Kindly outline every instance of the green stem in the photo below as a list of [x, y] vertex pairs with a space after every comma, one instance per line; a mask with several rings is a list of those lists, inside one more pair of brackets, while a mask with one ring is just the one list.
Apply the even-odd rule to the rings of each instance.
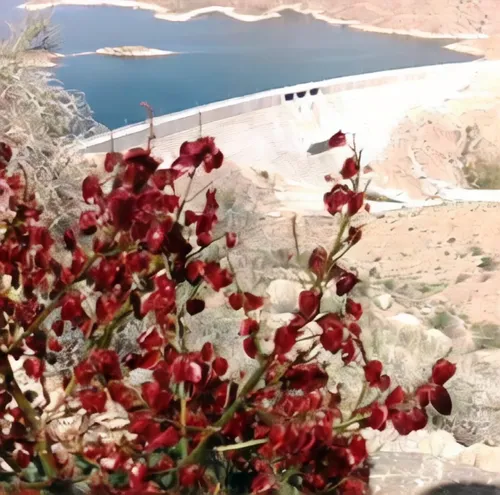
[[336, 430], [344, 430], [349, 426], [353, 424], [358, 423], [364, 419], [368, 418], [370, 416], [368, 415], [357, 415], [344, 422], [334, 426], [333, 429]]
[[[266, 359], [254, 372], [242, 388], [237, 398], [214, 425], [215, 428], [222, 428], [231, 420], [235, 413], [243, 404], [246, 399], [246, 397], [257, 385], [271, 363], [271, 359]], [[199, 462], [200, 459], [204, 453], [209, 440], [215, 432], [215, 431], [206, 436], [188, 456], [181, 461], [179, 467]]]
[[18, 406], [22, 411], [25, 418], [32, 428], [36, 438], [36, 444], [35, 449], [39, 457], [46, 476], [50, 479], [57, 477], [57, 469], [55, 460], [39, 417], [27, 399], [17, 383], [15, 379], [14, 374], [11, 367], [12, 377], [10, 391]]

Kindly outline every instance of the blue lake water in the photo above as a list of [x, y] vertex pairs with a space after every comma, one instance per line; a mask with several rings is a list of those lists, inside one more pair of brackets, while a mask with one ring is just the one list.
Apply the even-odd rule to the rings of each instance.
[[[311, 16], [287, 12], [280, 18], [251, 23], [241, 22], [219, 14], [208, 15], [185, 22], [168, 22], [154, 18], [151, 12], [111, 7], [82, 7], [72, 6], [53, 9], [52, 20], [60, 27], [61, 53], [68, 54], [95, 50], [107, 46], [138, 45], [178, 52], [175, 56], [147, 59], [124, 59], [93, 55], [68, 58], [55, 71], [56, 77], [69, 89], [77, 89], [84, 92], [97, 120], [111, 129], [145, 119], [139, 103], [146, 100], [153, 106], [157, 115], [176, 111], [203, 104], [274, 88], [306, 82], [389, 69], [473, 60], [471, 56], [452, 52], [442, 47], [450, 41], [422, 40], [413, 38], [366, 33], [316, 20]], [[19, 1], [0, 0], [7, 8], [0, 12], [0, 18], [22, 17], [22, 11], [13, 8]]]

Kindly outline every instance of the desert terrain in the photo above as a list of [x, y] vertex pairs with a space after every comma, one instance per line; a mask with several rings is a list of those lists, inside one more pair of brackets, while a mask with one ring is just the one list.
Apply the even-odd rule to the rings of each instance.
[[[469, 53], [482, 54], [488, 57], [497, 57], [498, 36], [500, 32], [500, 17], [497, 12], [497, 2], [493, 0], [425, 0], [418, 2], [411, 0], [373, 0], [365, 1], [335, 0], [334, 2], [322, 0], [308, 0], [298, 3], [285, 3], [280, 0], [218, 0], [215, 6], [211, 0], [30, 0], [24, 6], [29, 9], [42, 9], [57, 5], [100, 5], [104, 4], [153, 10], [159, 18], [184, 21], [194, 16], [213, 11], [220, 11], [244, 21], [251, 21], [279, 15], [280, 10], [291, 8], [334, 23], [347, 23], [358, 29], [423, 37], [465, 39], [465, 43], [453, 44], [452, 49]], [[485, 42], [490, 37], [492, 41]]]

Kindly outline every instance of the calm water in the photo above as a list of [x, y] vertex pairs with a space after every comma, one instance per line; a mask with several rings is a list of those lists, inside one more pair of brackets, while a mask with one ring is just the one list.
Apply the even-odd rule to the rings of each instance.
[[[110, 7], [75, 7], [57, 7], [53, 13], [53, 21], [60, 26], [61, 53], [68, 54], [95, 50], [106, 46], [139, 45], [179, 52], [176, 56], [151, 59], [121, 59], [94, 55], [66, 58], [55, 76], [68, 88], [84, 91], [97, 120], [112, 128], [143, 120], [145, 115], [139, 103], [145, 100], [152, 104], [158, 115], [245, 94], [304, 82], [389, 69], [472, 60], [470, 56], [449, 51], [442, 47], [446, 42], [366, 33], [318, 21], [311, 17], [288, 12], [281, 18], [252, 23], [241, 22], [216, 14], [180, 23], [157, 20], [150, 12]], [[20, 16], [20, 12], [6, 8], [7, 16]], [[0, 0], [3, 5], [15, 5], [18, 1]]]

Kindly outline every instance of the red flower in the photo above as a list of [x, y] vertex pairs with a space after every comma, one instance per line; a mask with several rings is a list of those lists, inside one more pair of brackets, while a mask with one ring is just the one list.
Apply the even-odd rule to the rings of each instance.
[[112, 173], [116, 165], [121, 163], [123, 159], [123, 155], [121, 153], [113, 152], [108, 152], [106, 155], [104, 163], [104, 167], [107, 173]]
[[318, 364], [313, 363], [309, 364], [301, 364], [293, 366], [286, 372], [285, 377], [288, 383], [289, 388], [294, 389], [299, 389], [307, 393], [324, 387], [328, 380], [328, 375]]
[[82, 307], [82, 298], [81, 294], [75, 292], [67, 294], [62, 300], [61, 307], [61, 316], [62, 320], [66, 320], [71, 321], [75, 326], [79, 322], [85, 317], [85, 313]]
[[225, 375], [228, 369], [228, 364], [227, 360], [221, 357], [217, 357], [213, 362], [212, 366], [214, 371], [218, 376], [222, 376]]
[[354, 193], [345, 185], [337, 184], [333, 186], [332, 190], [324, 195], [324, 202], [328, 212], [332, 215], [334, 215], [341, 212], [343, 207], [347, 204]]
[[256, 357], [258, 350], [255, 343], [254, 339], [250, 336], [243, 340], [243, 347], [246, 354], [252, 359]]
[[44, 361], [36, 358], [29, 358], [24, 361], [23, 367], [27, 375], [31, 378], [40, 379], [43, 374], [45, 367]]
[[372, 360], [367, 363], [364, 367], [365, 378], [371, 387], [376, 387], [383, 391], [387, 390], [390, 385], [390, 380], [389, 376], [385, 375], [381, 375], [383, 367], [381, 362], [377, 360]]
[[432, 371], [432, 382], [438, 385], [443, 385], [452, 377], [453, 377], [456, 371], [456, 365], [450, 362], [445, 359], [440, 359], [434, 364]]
[[238, 310], [243, 307], [245, 313], [255, 310], [263, 306], [264, 302], [264, 298], [260, 296], [256, 296], [248, 292], [242, 293], [234, 293], [230, 295], [228, 299], [231, 306], [234, 310]]
[[316, 247], [313, 251], [309, 259], [308, 265], [310, 270], [318, 277], [323, 277], [326, 269], [326, 265], [328, 254], [324, 247]]
[[117, 380], [122, 379], [122, 374], [118, 355], [115, 350], [97, 349], [90, 354], [89, 360], [96, 371], [98, 373], [108, 380]]
[[86, 390], [80, 391], [79, 396], [83, 408], [90, 414], [104, 412], [105, 408], [107, 397], [105, 392], [101, 390], [92, 389], [90, 390]]
[[173, 426], [169, 426], [165, 431], [160, 434], [152, 441], [146, 446], [145, 452], [150, 453], [157, 449], [162, 448], [171, 447], [177, 444], [180, 438], [178, 432]]
[[162, 347], [164, 343], [164, 338], [156, 327], [153, 327], [141, 333], [137, 339], [137, 341], [141, 348], [150, 351], [158, 349]]
[[237, 234], [233, 232], [229, 232], [225, 234], [226, 238], [226, 244], [227, 248], [233, 248], [236, 246], [237, 240]]
[[93, 204], [97, 203], [97, 199], [102, 197], [103, 193], [97, 176], [91, 175], [85, 178], [82, 184], [82, 193], [84, 201], [88, 204]]
[[344, 180], [345, 179], [349, 179], [353, 177], [358, 173], [359, 167], [357, 161], [354, 157], [349, 157], [345, 161], [340, 173]]
[[180, 146], [179, 158], [173, 162], [172, 167], [174, 170], [178, 170], [182, 173], [191, 172], [203, 163], [205, 171], [209, 173], [214, 169], [218, 169], [222, 165], [224, 156], [220, 150], [215, 146], [214, 138], [210, 137], [204, 137], [192, 142], [185, 142]]
[[267, 473], [260, 473], [253, 479], [251, 487], [252, 494], [256, 494], [269, 493], [278, 487], [275, 477], [271, 474]]
[[360, 281], [353, 273], [348, 272], [344, 272], [337, 281], [336, 286], [336, 292], [338, 296], [342, 296], [346, 294], [352, 290], [355, 285]]
[[343, 339], [343, 332], [344, 325], [337, 315], [332, 313], [330, 313], [316, 320], [317, 324], [322, 328], [323, 332], [320, 338], [321, 343], [325, 349], [334, 353], [338, 352], [341, 347]]
[[178, 356], [173, 363], [172, 369], [174, 381], [178, 383], [186, 381], [193, 383], [199, 383], [202, 379], [202, 369], [200, 365], [188, 357], [182, 356]]
[[97, 217], [95, 212], [91, 211], [84, 211], [80, 216], [79, 223], [79, 227], [81, 232], [86, 235], [91, 235], [96, 232], [97, 228]]
[[204, 470], [201, 466], [193, 464], [182, 468], [179, 471], [179, 484], [183, 487], [190, 487], [195, 485], [201, 481], [204, 474]]
[[317, 314], [319, 310], [320, 302], [321, 298], [321, 294], [318, 292], [310, 290], [303, 290], [299, 295], [299, 310], [301, 314], [307, 321], [311, 321]]
[[346, 145], [346, 137], [344, 133], [340, 130], [332, 136], [331, 137], [328, 142], [329, 147], [332, 148], [341, 147]]
[[204, 278], [214, 290], [218, 292], [222, 288], [226, 287], [232, 283], [233, 279], [231, 273], [227, 270], [221, 268], [217, 262], [210, 262], [205, 265], [204, 270]]
[[361, 208], [363, 206], [364, 198], [364, 193], [362, 192], [357, 192], [359, 193], [355, 193], [349, 198], [348, 205], [348, 215], [352, 216], [356, 214]]
[[4, 142], [0, 142], [0, 169], [5, 169], [10, 161], [12, 157], [13, 153], [12, 154], [12, 149], [8, 144]]
[[362, 307], [360, 303], [356, 303], [356, 302], [349, 298], [348, 298], [346, 302], [346, 312], [352, 316], [355, 320], [359, 320], [361, 317], [363, 313]]

